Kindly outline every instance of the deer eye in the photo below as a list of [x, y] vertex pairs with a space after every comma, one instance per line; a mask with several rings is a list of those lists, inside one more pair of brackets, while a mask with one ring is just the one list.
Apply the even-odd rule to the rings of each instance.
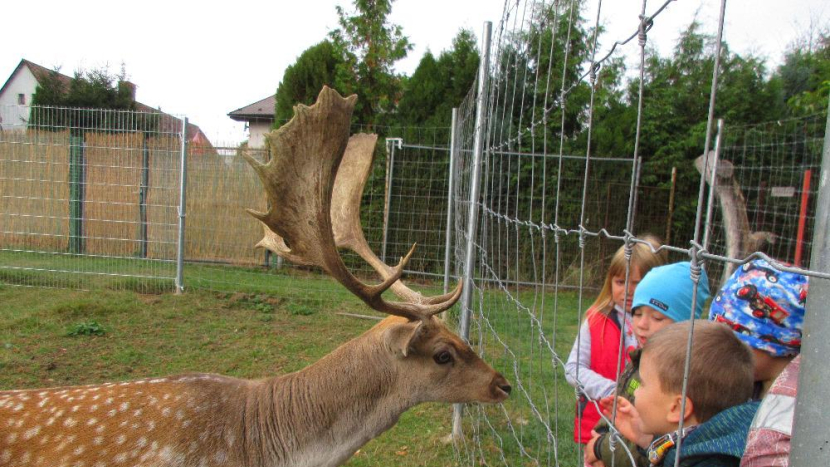
[[434, 355], [434, 361], [438, 364], [442, 365], [452, 362], [453, 358], [450, 352], [445, 350], [438, 353]]

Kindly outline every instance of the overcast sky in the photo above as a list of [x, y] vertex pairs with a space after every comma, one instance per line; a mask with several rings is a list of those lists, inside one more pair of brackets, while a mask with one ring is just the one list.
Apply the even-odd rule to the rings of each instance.
[[[337, 27], [336, 4], [351, 9], [351, 3], [344, 0], [238, 0], [233, 2], [171, 1], [116, 2], [91, 0], [61, 1], [29, 0], [3, 3], [0, 56], [0, 83], [5, 82], [22, 57], [49, 68], [60, 66], [63, 74], [107, 66], [117, 75], [123, 62], [129, 79], [137, 85], [137, 100], [170, 113], [188, 116], [215, 144], [240, 142], [244, 137], [242, 125], [227, 118], [227, 113], [273, 94], [285, 70], [302, 51], [325, 38], [328, 32]], [[728, 0], [724, 35], [734, 53], [752, 53], [767, 58], [770, 65], [779, 64], [783, 49], [811, 28], [826, 27], [830, 21], [830, 8], [826, 0]], [[427, 48], [436, 54], [451, 47], [451, 41], [461, 27], [472, 29], [479, 37], [484, 20], [498, 25], [506, 0], [397, 0], [393, 5], [392, 22], [399, 24], [416, 47], [398, 66], [398, 71], [411, 75]], [[649, 35], [649, 43], [665, 54], [670, 53], [679, 32], [696, 16], [707, 32], [716, 33], [720, 0], [676, 0], [662, 13]], [[643, 0], [605, 0], [602, 5], [601, 21], [609, 31], [601, 40], [604, 49], [635, 31]], [[590, 0], [584, 15], [594, 24], [597, 0]], [[650, 15], [664, 0], [652, 0], [646, 10]], [[622, 53], [636, 53], [636, 39]], [[632, 58], [628, 62], [633, 68], [637, 62]]]

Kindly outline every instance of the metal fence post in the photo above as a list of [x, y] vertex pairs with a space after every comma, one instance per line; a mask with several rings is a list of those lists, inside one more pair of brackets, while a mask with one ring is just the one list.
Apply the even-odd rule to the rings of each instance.
[[[830, 397], [830, 373], [827, 369], [827, 359], [830, 354], [830, 321], [826, 316], [826, 305], [830, 300], [830, 280], [812, 278], [806, 306], [806, 314], [803, 326], [803, 343], [801, 349], [802, 358], [799, 375], [790, 454], [790, 466], [826, 466], [830, 450], [830, 432], [827, 428], [825, 409], [827, 401]], [[821, 272], [830, 272], [830, 187], [828, 183], [830, 179], [830, 102], [828, 102], [828, 115], [826, 124], [814, 229], [810, 270]]]
[[388, 154], [387, 162], [386, 185], [384, 205], [382, 236], [381, 261], [385, 263], [386, 259], [388, 232], [389, 215], [391, 200], [391, 194], [393, 179], [394, 163], [395, 147], [402, 148], [402, 138], [386, 138], [386, 146]]
[[184, 117], [182, 121], [182, 125], [180, 153], [180, 186], [178, 216], [178, 238], [176, 280], [175, 285], [177, 294], [182, 293], [184, 288], [183, 281], [183, 268], [184, 252], [185, 230], [186, 204], [186, 187], [187, 171], [186, 167], [187, 151], [187, 134], [188, 118]]
[[149, 161], [150, 157], [148, 143], [149, 135], [145, 132], [143, 137], [142, 156], [142, 164], [139, 193], [139, 240], [140, 244], [139, 251], [140, 258], [147, 258], [148, 254], [148, 227], [147, 204], [149, 185], [149, 171], [150, 173]]
[[451, 117], [451, 129], [449, 159], [447, 208], [447, 215], [445, 241], [444, 278], [443, 293], [448, 293], [450, 274], [451, 243], [452, 233], [452, 220], [453, 208], [455, 155], [456, 153], [456, 130], [458, 109], [453, 107]]
[[[480, 182], [481, 164], [485, 141], [486, 131], [485, 127], [487, 96], [489, 76], [489, 61], [492, 23], [488, 21], [484, 23], [481, 48], [478, 81], [472, 169], [466, 244], [464, 275], [464, 284], [461, 299], [461, 316], [459, 326], [459, 336], [469, 341], [470, 312], [470, 301], [475, 271], [475, 247], [478, 217], [478, 203], [480, 195]], [[463, 435], [461, 423], [463, 404], [454, 404], [453, 423], [453, 437], [457, 439]]]
[[70, 232], [68, 248], [70, 253], [83, 254], [85, 249], [84, 228], [84, 207], [86, 182], [85, 144], [84, 131], [73, 132], [70, 138], [69, 171], [70, 182], [69, 187], [69, 202]]

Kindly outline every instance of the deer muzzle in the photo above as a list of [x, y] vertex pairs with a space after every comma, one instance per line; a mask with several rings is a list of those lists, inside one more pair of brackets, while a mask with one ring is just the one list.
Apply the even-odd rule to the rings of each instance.
[[490, 384], [490, 388], [493, 401], [497, 403], [502, 402], [508, 398], [511, 391], [512, 387], [505, 377], [501, 373], [496, 373]]

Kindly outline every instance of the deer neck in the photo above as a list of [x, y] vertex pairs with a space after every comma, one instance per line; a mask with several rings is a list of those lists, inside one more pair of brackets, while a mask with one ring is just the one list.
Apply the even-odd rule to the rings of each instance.
[[267, 423], [269, 432], [277, 432], [282, 440], [290, 439], [297, 452], [283, 454], [290, 465], [339, 465], [354, 454], [362, 445], [394, 425], [402, 413], [419, 402], [417, 397], [403, 384], [394, 364], [394, 358], [378, 340], [375, 334], [370, 332], [343, 345], [316, 363], [299, 372], [272, 379], [264, 386], [266, 402], [262, 419]]

